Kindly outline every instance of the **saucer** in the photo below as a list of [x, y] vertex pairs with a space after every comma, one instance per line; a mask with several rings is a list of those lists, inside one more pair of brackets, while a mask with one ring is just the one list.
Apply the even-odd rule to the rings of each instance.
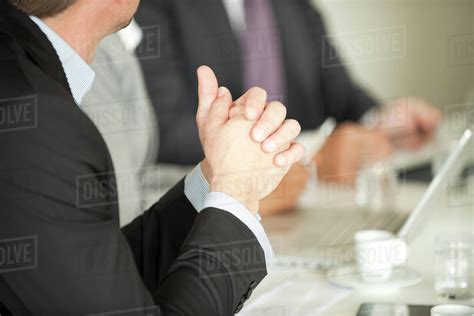
[[393, 268], [393, 271], [390, 279], [382, 282], [374, 283], [364, 281], [360, 276], [356, 266], [348, 266], [330, 270], [327, 274], [328, 281], [333, 284], [338, 286], [360, 290], [365, 290], [396, 289], [415, 285], [422, 281], [422, 277], [420, 273], [410, 268], [403, 266]]

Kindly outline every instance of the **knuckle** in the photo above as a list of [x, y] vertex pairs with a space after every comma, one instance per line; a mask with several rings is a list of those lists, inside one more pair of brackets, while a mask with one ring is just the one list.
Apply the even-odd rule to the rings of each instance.
[[267, 94], [266, 90], [260, 87], [254, 87], [250, 89], [250, 93], [256, 97], [266, 100], [267, 98]]
[[267, 132], [270, 130], [272, 130], [274, 125], [275, 125], [273, 120], [266, 118], [262, 118], [259, 122], [258, 127], [262, 129]]
[[287, 151], [286, 156], [286, 158], [289, 164], [293, 164], [295, 161], [295, 157], [294, 152], [290, 150], [291, 151]]
[[213, 110], [219, 107], [228, 105], [229, 103], [229, 101], [224, 97], [219, 97], [221, 98], [217, 98], [211, 106], [211, 109], [209, 110]]
[[291, 146], [292, 145], [288, 142], [286, 142], [282, 144], [281, 143], [280, 148], [285, 151], [286, 151], [290, 150]]
[[287, 142], [284, 136], [278, 134], [274, 134], [268, 139], [271, 141], [276, 143], [277, 147], [281, 148], [283, 145], [287, 143]]
[[260, 121], [261, 124], [264, 125], [273, 130], [276, 130], [279, 126], [280, 128], [281, 122], [276, 117], [270, 114], [266, 114], [268, 115], [263, 116]]
[[243, 108], [242, 106], [238, 105], [233, 107], [232, 107], [230, 111], [230, 114], [231, 116], [243, 114], [244, 109]]

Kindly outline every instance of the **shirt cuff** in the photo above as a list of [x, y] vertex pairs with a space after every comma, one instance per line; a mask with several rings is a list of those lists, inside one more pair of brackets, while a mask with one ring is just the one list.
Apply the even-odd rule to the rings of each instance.
[[273, 257], [273, 250], [263, 227], [260, 223], [261, 219], [260, 215], [253, 216], [249, 210], [239, 202], [233, 198], [223, 193], [215, 192], [209, 193], [209, 185], [202, 172], [200, 164], [199, 164], [189, 173], [185, 179], [185, 184], [184, 193], [197, 212], [201, 212], [203, 209], [211, 207], [213, 208], [217, 208], [230, 213], [236, 217], [250, 229], [257, 239], [260, 245], [264, 251], [267, 265], [267, 269], [270, 262]]
[[259, 217], [252, 215], [250, 211], [238, 201], [226, 194], [218, 192], [212, 192], [208, 194], [204, 204], [204, 209], [209, 208], [215, 208], [223, 210], [230, 213], [236, 217], [250, 229], [257, 239], [264, 252], [267, 266], [267, 270], [274, 255], [273, 250], [263, 227], [260, 222]]
[[209, 185], [202, 172], [200, 164], [199, 164], [186, 176], [185, 181], [185, 186], [184, 191], [185, 195], [196, 210], [197, 212], [201, 212], [203, 210], [205, 201], [208, 193], [209, 193]]

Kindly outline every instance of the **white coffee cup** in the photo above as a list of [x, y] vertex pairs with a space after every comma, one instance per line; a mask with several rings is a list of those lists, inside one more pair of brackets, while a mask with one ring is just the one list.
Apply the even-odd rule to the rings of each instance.
[[468, 306], [462, 305], [446, 304], [444, 305], [440, 305], [436, 306], [431, 309], [431, 316], [474, 316], [474, 308]]
[[408, 248], [406, 243], [402, 240], [398, 238], [391, 232], [379, 230], [367, 230], [357, 232], [354, 237], [355, 247], [355, 258], [359, 274], [363, 281], [373, 283], [385, 282], [391, 278], [394, 267], [405, 263], [408, 256]]

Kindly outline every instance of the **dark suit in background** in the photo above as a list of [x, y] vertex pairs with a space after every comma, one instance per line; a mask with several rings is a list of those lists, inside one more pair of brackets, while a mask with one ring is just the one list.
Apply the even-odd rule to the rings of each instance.
[[[161, 56], [154, 59], [141, 59], [142, 66], [150, 95], [158, 114], [160, 129], [160, 147], [159, 162], [171, 163], [193, 164], [203, 158], [194, 117], [197, 95], [192, 88], [197, 86], [195, 71], [197, 67], [204, 64], [209, 65], [214, 69], [222, 85], [228, 87], [234, 96], [243, 94], [241, 49], [238, 39], [232, 28], [222, 0], [143, 0], [135, 19], [146, 32], [153, 26], [159, 26]], [[340, 121], [357, 121], [368, 110], [375, 106], [376, 102], [352, 81], [333, 48], [325, 39], [327, 34], [321, 16], [313, 7], [310, 0], [272, 0], [272, 5], [280, 36], [283, 60], [286, 76], [286, 105], [288, 109], [288, 118], [297, 119], [305, 130], [318, 128], [327, 117], [333, 117]]]
[[[244, 224], [228, 212], [210, 208], [198, 214], [183, 193], [183, 183], [178, 184], [163, 199], [125, 228], [120, 230], [114, 170], [106, 145], [95, 126], [75, 103], [59, 59], [51, 43], [29, 17], [0, 0], [0, 144], [0, 247], [11, 252], [30, 240], [29, 262], [16, 255], [8, 260], [2, 259], [0, 267], [0, 311], [4, 314], [6, 308], [14, 315], [84, 315], [99, 313], [137, 315], [229, 315], [239, 310], [255, 286], [266, 274], [264, 254], [254, 235]], [[253, 261], [236, 264], [223, 264], [222, 253], [224, 249], [236, 252], [247, 252], [250, 247], [253, 251]]]

